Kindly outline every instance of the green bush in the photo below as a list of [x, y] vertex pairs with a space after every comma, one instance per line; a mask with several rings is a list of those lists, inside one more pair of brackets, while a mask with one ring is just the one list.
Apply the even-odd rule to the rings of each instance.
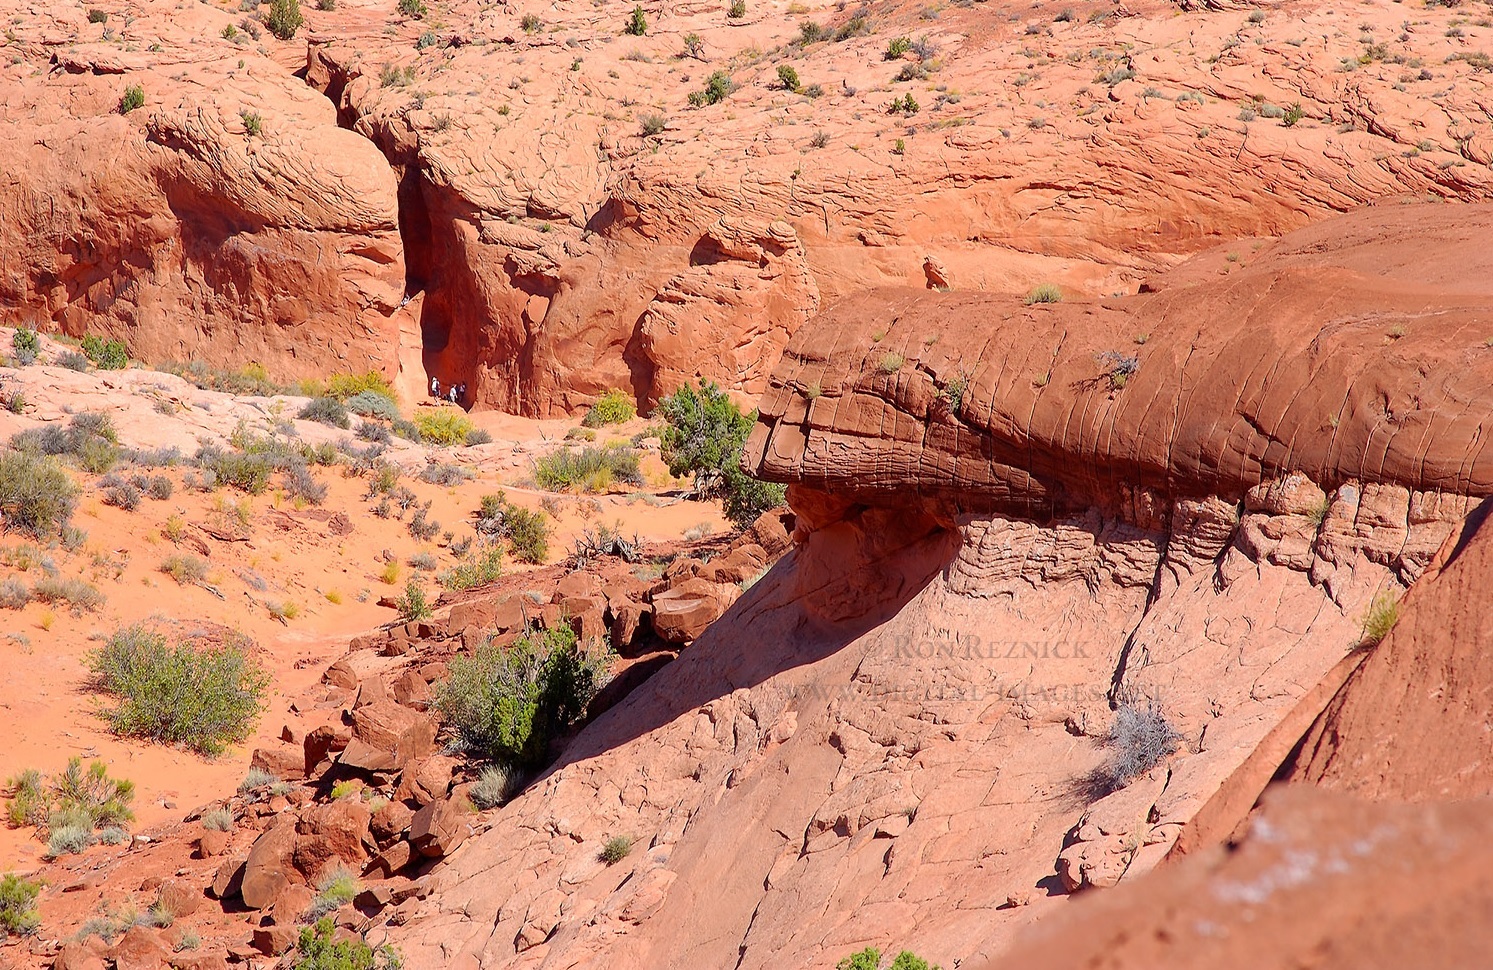
[[712, 73], [707, 80], [705, 88], [701, 91], [691, 92], [688, 98], [690, 104], [697, 107], [715, 104], [726, 99], [735, 89], [735, 85], [729, 74], [719, 70]]
[[645, 14], [641, 6], [637, 4], [632, 11], [625, 27], [625, 33], [634, 36], [644, 36], [647, 32], [647, 22]]
[[[879, 970], [881, 961], [881, 953], [877, 948], [870, 947], [844, 958], [836, 964], [836, 970]], [[941, 968], [908, 951], [901, 951], [889, 966], [888, 970], [941, 970]]]
[[506, 650], [487, 643], [468, 656], [457, 655], [450, 661], [448, 677], [436, 685], [433, 705], [464, 747], [501, 764], [516, 767], [536, 767], [545, 761], [550, 742], [571, 728], [584, 714], [587, 706], [604, 682], [611, 655], [588, 656], [579, 648], [575, 634], [567, 625], [544, 631], [528, 630]]
[[1039, 285], [1030, 291], [1024, 301], [1027, 305], [1038, 304], [1058, 303], [1062, 301], [1063, 296], [1060, 288], [1053, 284], [1044, 283]]
[[85, 356], [100, 370], [118, 370], [128, 367], [128, 356], [125, 344], [117, 339], [105, 340], [90, 333], [82, 339], [80, 348]]
[[362, 417], [376, 418], [392, 422], [401, 417], [397, 404], [393, 399], [381, 391], [373, 390], [362, 390], [346, 398], [345, 405], [348, 410]]
[[1400, 606], [1393, 594], [1385, 592], [1374, 597], [1364, 617], [1358, 647], [1365, 648], [1376, 646], [1392, 631], [1399, 618]]
[[462, 560], [450, 569], [440, 574], [438, 578], [439, 582], [448, 589], [459, 591], [474, 588], [494, 581], [502, 575], [502, 550], [496, 547], [489, 546], [473, 556]]
[[911, 39], [906, 36], [900, 36], [891, 40], [884, 55], [885, 60], [897, 60], [903, 58], [911, 48]]
[[116, 734], [181, 744], [208, 757], [222, 753], [229, 744], [248, 738], [261, 710], [270, 677], [246, 652], [246, 645], [236, 641], [200, 648], [184, 643], [171, 647], [164, 636], [137, 626], [120, 629], [100, 648], [88, 654], [88, 664], [98, 687], [117, 698], [117, 705], [103, 714]]
[[316, 885], [318, 892], [308, 913], [309, 918], [317, 919], [338, 909], [352, 902], [359, 892], [361, 887], [356, 873], [344, 864], [339, 863], [326, 872], [318, 881]]
[[746, 15], [747, 10], [745, 0], [733, 0], [728, 12], [728, 19], [737, 20], [743, 19]]
[[294, 970], [397, 970], [403, 964], [398, 952], [388, 945], [375, 950], [360, 939], [337, 940], [335, 923], [331, 917], [322, 917], [313, 926], [302, 928], [298, 944], [299, 957], [293, 965]]
[[118, 113], [124, 115], [143, 106], [145, 102], [143, 88], [139, 85], [129, 85], [121, 97], [117, 107]]
[[508, 541], [510, 552], [520, 561], [539, 565], [547, 559], [551, 534], [548, 517], [543, 511], [527, 509], [509, 502], [503, 492], [482, 496], [476, 529], [480, 534], [501, 537]]
[[19, 327], [14, 333], [12, 339], [12, 349], [17, 362], [24, 366], [34, 363], [39, 357], [41, 348], [39, 336], [36, 331]]
[[226, 452], [214, 446], [208, 445], [201, 448], [194, 460], [198, 467], [211, 474], [210, 487], [222, 484], [250, 494], [260, 494], [266, 490], [277, 463], [267, 452], [246, 453]]
[[401, 617], [407, 620], [423, 620], [432, 617], [432, 610], [428, 602], [422, 585], [416, 579], [412, 578], [407, 581], [405, 592], [399, 601], [399, 610]]
[[796, 69], [789, 65], [779, 65], [777, 68], [777, 74], [780, 82], [785, 90], [795, 92], [799, 90], [801, 86], [801, 82]]
[[535, 478], [538, 485], [545, 490], [558, 491], [573, 488], [586, 492], [604, 492], [617, 483], [642, 484], [639, 451], [628, 445], [614, 443], [603, 446], [587, 446], [579, 450], [567, 448], [557, 450], [538, 459], [535, 464]]
[[182, 554], [167, 557], [161, 564], [160, 571], [170, 576], [180, 585], [190, 585], [204, 581], [207, 575], [208, 567], [207, 561], [194, 555]]
[[135, 817], [129, 806], [135, 791], [134, 784], [128, 780], [109, 778], [105, 762], [95, 760], [84, 770], [81, 757], [72, 757], [63, 773], [53, 776], [51, 783], [51, 803], [48, 826], [54, 828], [64, 825], [78, 825], [89, 830], [117, 826], [132, 821]]
[[608, 840], [604, 845], [599, 855], [600, 860], [609, 866], [614, 865], [626, 858], [630, 853], [635, 842], [634, 838], [630, 836], [616, 836]]
[[317, 397], [308, 402], [297, 414], [298, 419], [314, 421], [345, 430], [351, 428], [351, 420], [346, 407], [337, 399], [330, 397]]
[[0, 927], [6, 935], [27, 936], [36, 932], [40, 924], [40, 918], [36, 906], [41, 887], [40, 883], [27, 880], [12, 873], [6, 873], [0, 880]]
[[755, 413], [745, 414], [712, 382], [702, 379], [697, 387], [686, 385], [660, 402], [655, 414], [667, 423], [661, 434], [661, 453], [672, 475], [692, 474], [696, 494], [701, 497], [722, 496], [725, 513], [740, 528], [745, 528], [761, 513], [782, 503], [785, 498], [785, 486], [753, 479], [740, 470], [741, 450], [755, 420]]
[[392, 386], [382, 374], [376, 371], [368, 372], [335, 374], [328, 378], [323, 389], [325, 395], [349, 403], [353, 397], [367, 393], [376, 394], [397, 405], [398, 397]]
[[11, 827], [32, 826], [44, 826], [51, 808], [51, 795], [40, 772], [35, 769], [27, 769], [8, 780], [7, 785], [12, 791], [7, 809], [7, 821]]
[[78, 489], [66, 472], [53, 459], [19, 452], [2, 452], [0, 456], [0, 515], [6, 530], [20, 530], [39, 538], [59, 533], [67, 524], [75, 508]]
[[271, 0], [270, 9], [264, 21], [266, 27], [280, 40], [287, 41], [293, 38], [298, 30], [305, 23], [297, 0]]
[[13, 448], [34, 455], [70, 456], [81, 469], [100, 475], [110, 469], [120, 457], [116, 434], [108, 416], [102, 412], [86, 411], [74, 416], [66, 428], [50, 425], [29, 429], [12, 437], [10, 443]]
[[631, 397], [619, 389], [609, 390], [590, 407], [582, 422], [583, 427], [593, 428], [626, 422], [636, 416], [636, 408]]
[[[414, 424], [418, 432], [417, 440], [445, 446], [457, 446], [465, 443], [467, 438], [475, 429], [469, 419], [462, 413], [447, 409], [443, 409], [430, 413], [423, 413], [416, 416]], [[397, 423], [394, 430], [399, 434], [399, 427]]]
[[398, 7], [400, 13], [408, 17], [419, 19], [424, 17], [428, 12], [427, 5], [421, 0], [399, 0]]

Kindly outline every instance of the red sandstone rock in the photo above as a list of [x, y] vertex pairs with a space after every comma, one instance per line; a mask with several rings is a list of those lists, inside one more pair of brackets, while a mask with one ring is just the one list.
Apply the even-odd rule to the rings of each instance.
[[435, 726], [431, 719], [389, 700], [381, 700], [353, 711], [352, 739], [338, 758], [339, 763], [354, 768], [370, 771], [385, 771], [400, 768], [412, 761], [425, 757], [434, 750]]
[[296, 827], [293, 819], [282, 819], [264, 832], [254, 843], [244, 866], [240, 894], [246, 907], [250, 909], [264, 909], [271, 905], [282, 890], [292, 883], [293, 873], [292, 859], [296, 846]]
[[654, 629], [664, 640], [675, 643], [688, 643], [698, 638], [708, 626], [721, 616], [740, 593], [739, 587], [713, 582], [703, 579], [689, 579], [652, 598], [652, 621]]
[[420, 854], [428, 858], [436, 858], [448, 855], [467, 838], [471, 831], [470, 822], [473, 817], [470, 804], [463, 795], [432, 801], [415, 814], [409, 833], [409, 843]]

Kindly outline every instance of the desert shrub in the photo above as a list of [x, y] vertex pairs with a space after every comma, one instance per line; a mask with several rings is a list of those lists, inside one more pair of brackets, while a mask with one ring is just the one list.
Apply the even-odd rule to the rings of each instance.
[[[447, 409], [443, 409], [435, 412], [417, 415], [414, 423], [419, 435], [417, 440], [445, 446], [455, 446], [465, 443], [467, 437], [475, 428], [464, 414]], [[397, 423], [395, 429], [398, 434]]]
[[287, 41], [293, 38], [304, 22], [298, 0], [271, 0], [269, 13], [264, 20], [265, 26], [280, 40]]
[[1374, 597], [1365, 615], [1362, 625], [1362, 631], [1358, 644], [1361, 649], [1376, 646], [1391, 632], [1398, 620], [1400, 609], [1399, 604], [1393, 594], [1385, 592]]
[[36, 906], [41, 887], [41, 883], [27, 880], [12, 873], [6, 873], [0, 880], [0, 928], [6, 935], [27, 936], [36, 932], [40, 924], [40, 918]]
[[551, 534], [548, 518], [542, 511], [526, 509], [509, 502], [502, 492], [483, 496], [475, 528], [481, 534], [507, 539], [510, 550], [519, 561], [537, 564], [543, 563], [547, 559]]
[[171, 647], [164, 636], [137, 626], [120, 629], [87, 658], [98, 687], [118, 699], [115, 707], [103, 714], [116, 734], [181, 744], [204, 755], [218, 755], [231, 743], [242, 741], [249, 735], [260, 712], [270, 676], [247, 654], [245, 645], [237, 641], [201, 648], [185, 643]]
[[104, 504], [130, 511], [137, 510], [144, 497], [139, 488], [128, 482], [104, 488], [102, 499]]
[[275, 602], [269, 602], [265, 604], [267, 612], [271, 618], [283, 623], [299, 617], [299, 607], [294, 601], [288, 600]]
[[31, 601], [31, 593], [25, 583], [13, 576], [0, 582], [0, 608], [15, 610], [21, 609]]
[[180, 585], [188, 585], [202, 582], [206, 577], [208, 569], [207, 561], [194, 555], [183, 554], [169, 556], [161, 563], [160, 571], [170, 576]]
[[37, 580], [33, 587], [32, 594], [36, 600], [46, 603], [64, 602], [75, 612], [91, 611], [103, 605], [105, 597], [96, 587], [80, 578], [65, 578], [54, 575], [46, 575]]
[[755, 413], [745, 414], [712, 382], [702, 379], [697, 387], [686, 385], [660, 402], [655, 413], [667, 423], [661, 434], [661, 453], [672, 475], [692, 474], [696, 496], [722, 496], [728, 517], [740, 528], [744, 528], [763, 512], [782, 503], [785, 498], [785, 486], [753, 479], [740, 470], [741, 450], [755, 420]]
[[897, 60], [903, 58], [911, 48], [911, 39], [906, 36], [900, 36], [891, 40], [883, 56], [887, 60]]
[[392, 421], [401, 416], [397, 405], [391, 397], [381, 390], [365, 389], [348, 396], [345, 402], [346, 409], [362, 417], [369, 417]]
[[155, 475], [148, 479], [147, 493], [151, 499], [161, 501], [171, 498], [174, 493], [174, 485], [170, 479], [163, 475]]
[[217, 808], [204, 813], [201, 819], [204, 829], [227, 832], [232, 829], [234, 821], [233, 813], [226, 808]]
[[12, 350], [17, 362], [24, 366], [34, 363], [39, 358], [41, 347], [39, 336], [35, 330], [18, 327], [12, 335]]
[[432, 610], [427, 598], [422, 584], [412, 577], [407, 582], [404, 594], [400, 597], [398, 606], [401, 617], [407, 620], [421, 620], [431, 618]]
[[447, 589], [458, 591], [474, 588], [494, 581], [502, 575], [502, 550], [494, 546], [486, 546], [475, 555], [465, 558], [450, 569], [440, 574], [438, 580]]
[[123, 115], [144, 106], [145, 101], [143, 87], [139, 85], [131, 85], [126, 88], [119, 101], [117, 107], [118, 113]]
[[639, 117], [640, 129], [645, 136], [652, 136], [660, 134], [666, 129], [668, 121], [667, 117], [658, 113], [645, 113]]
[[779, 65], [776, 70], [779, 81], [785, 90], [795, 92], [799, 90], [801, 86], [801, 82], [796, 69], [789, 65]]
[[[836, 965], [836, 970], [880, 970], [881, 962], [881, 952], [875, 948], [869, 947], [840, 960]], [[886, 970], [940, 970], [939, 966], [931, 965], [924, 959], [915, 955], [910, 951], [901, 951]]]
[[800, 34], [798, 42], [802, 45], [807, 45], [828, 39], [831, 35], [830, 30], [815, 22], [806, 20], [800, 23]]
[[468, 446], [473, 446], [487, 444], [493, 442], [493, 437], [490, 432], [480, 428], [474, 428], [466, 433], [464, 444]]
[[474, 473], [470, 470], [461, 466], [445, 463], [432, 463], [426, 465], [421, 471], [419, 477], [422, 482], [443, 486], [453, 486], [461, 484], [474, 477]]
[[297, 417], [301, 419], [314, 421], [345, 430], [351, 428], [351, 420], [346, 407], [337, 399], [330, 397], [319, 397], [311, 400], [299, 411]]
[[428, 12], [428, 6], [421, 0], [399, 0], [398, 5], [399, 11], [405, 16], [417, 19], [423, 18]]
[[129, 805], [134, 795], [134, 784], [126, 779], [110, 778], [104, 761], [94, 761], [84, 770], [81, 757], [72, 757], [64, 771], [51, 779], [51, 806], [48, 823], [49, 827], [76, 825], [90, 830], [119, 825], [133, 821], [134, 815]]
[[477, 808], [483, 810], [499, 806], [509, 800], [516, 792], [518, 775], [506, 766], [490, 765], [483, 768], [469, 792], [470, 799]]
[[70, 854], [77, 854], [84, 851], [96, 841], [91, 830], [80, 825], [60, 825], [49, 829], [47, 855], [53, 859]]
[[728, 19], [737, 20], [743, 19], [746, 15], [747, 10], [745, 0], [733, 0], [728, 12]]
[[322, 505], [328, 494], [328, 485], [318, 481], [310, 469], [303, 465], [295, 465], [283, 470], [283, 485], [285, 493], [293, 498], [304, 500], [313, 505]]
[[635, 842], [634, 838], [630, 836], [616, 836], [607, 840], [599, 854], [600, 860], [609, 866], [619, 863], [630, 854]]
[[448, 677], [435, 687], [434, 706], [462, 745], [501, 764], [517, 767], [536, 767], [545, 760], [550, 743], [577, 723], [604, 682], [610, 655], [588, 655], [579, 648], [575, 634], [567, 625], [544, 631], [528, 630], [507, 649], [487, 643], [468, 656], [457, 655], [450, 661]]
[[416, 443], [422, 443], [423, 439], [420, 427], [416, 422], [400, 419], [391, 422], [391, 428], [394, 435]]
[[427, 502], [418, 508], [407, 524], [408, 533], [414, 538], [426, 541], [432, 540], [441, 530], [441, 524], [429, 517], [431, 503]]
[[56, 358], [55, 363], [59, 366], [81, 373], [85, 373], [91, 368], [87, 357], [77, 351], [64, 351]]
[[111, 370], [124, 369], [128, 364], [128, 356], [125, 344], [117, 339], [105, 340], [90, 333], [82, 339], [80, 348], [86, 357], [100, 370]]
[[337, 940], [335, 922], [329, 917], [323, 917], [312, 926], [302, 928], [298, 944], [299, 957], [292, 966], [294, 970], [397, 970], [403, 963], [397, 951], [387, 945], [375, 950], [360, 939]]
[[521, 18], [521, 27], [524, 32], [528, 34], [534, 34], [539, 32], [543, 28], [542, 20], [536, 14], [528, 13]]
[[1138, 370], [1139, 366], [1138, 354], [1126, 354], [1116, 351], [1106, 351], [1096, 355], [1096, 359], [1105, 367], [1105, 376], [1113, 390], [1123, 389]]
[[438, 562], [437, 558], [432, 553], [426, 552], [421, 552], [410, 557], [407, 561], [411, 568], [423, 571], [432, 571], [437, 568]]
[[393, 436], [392, 430], [389, 426], [373, 421], [362, 421], [355, 433], [358, 439], [380, 445], [386, 445], [392, 442]]
[[51, 794], [45, 785], [43, 775], [37, 769], [25, 769], [19, 774], [9, 779], [7, 784], [11, 791], [7, 812], [7, 821], [12, 827], [31, 826], [41, 826], [45, 824], [51, 808]]
[[631, 13], [624, 29], [626, 34], [634, 36], [646, 36], [648, 26], [645, 14], [641, 6], [637, 4]]
[[392, 386], [382, 374], [376, 371], [336, 374], [329, 377], [321, 389], [325, 395], [350, 404], [352, 398], [367, 393], [377, 394], [390, 402], [397, 403], [397, 395]]
[[1044, 283], [1032, 289], [1027, 295], [1024, 301], [1027, 305], [1049, 303], [1058, 303], [1062, 301], [1063, 296], [1061, 291], [1056, 285]]
[[1297, 102], [1284, 112], [1282, 120], [1283, 125], [1287, 127], [1293, 127], [1301, 121], [1305, 116], [1304, 110], [1299, 102]]
[[361, 888], [357, 874], [344, 864], [337, 864], [325, 873], [316, 883], [318, 892], [307, 915], [312, 919], [317, 919], [352, 902]]
[[51, 459], [19, 452], [0, 452], [0, 512], [6, 530], [17, 529], [38, 537], [55, 534], [67, 524], [75, 507], [78, 489], [66, 472]]
[[1124, 788], [1135, 779], [1149, 772], [1177, 750], [1182, 738], [1154, 702], [1142, 706], [1127, 702], [1118, 708], [1103, 742], [1109, 753], [1106, 761], [1086, 778], [1083, 787], [1090, 797], [1101, 797]]
[[262, 768], [251, 767], [238, 786], [238, 792], [246, 793], [269, 787], [281, 781], [276, 775]]
[[688, 98], [690, 104], [697, 107], [719, 103], [727, 98], [735, 89], [735, 85], [729, 74], [723, 71], [717, 70], [710, 75], [703, 90], [691, 92]]
[[227, 452], [215, 446], [205, 445], [200, 449], [194, 460], [198, 467], [212, 473], [214, 484], [222, 484], [250, 494], [260, 494], [267, 488], [276, 463], [269, 455], [262, 453]]
[[604, 492], [615, 483], [642, 484], [639, 451], [631, 446], [614, 443], [598, 447], [588, 446], [578, 450], [568, 448], [560, 449], [538, 459], [535, 464], [535, 478], [540, 487], [547, 490], [558, 491], [573, 488], [586, 492]]

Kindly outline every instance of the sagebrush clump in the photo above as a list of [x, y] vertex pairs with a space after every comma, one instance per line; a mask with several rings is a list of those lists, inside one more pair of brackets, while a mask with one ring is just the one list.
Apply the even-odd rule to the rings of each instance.
[[270, 679], [260, 664], [248, 655], [249, 644], [237, 641], [199, 647], [185, 642], [172, 647], [164, 635], [139, 626], [121, 628], [87, 658], [96, 686], [117, 700], [115, 706], [102, 714], [116, 734], [182, 745], [203, 755], [214, 756], [248, 737], [261, 711]]
[[583, 427], [593, 428], [626, 422], [636, 416], [636, 408], [631, 397], [619, 389], [614, 388], [609, 390], [590, 407], [582, 422]]

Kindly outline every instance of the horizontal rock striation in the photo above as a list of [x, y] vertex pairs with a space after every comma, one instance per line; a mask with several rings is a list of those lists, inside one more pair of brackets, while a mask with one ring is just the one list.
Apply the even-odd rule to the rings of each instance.
[[[1484, 495], [1493, 490], [1493, 459], [1482, 448], [1493, 414], [1493, 354], [1488, 351], [1493, 259], [1476, 241], [1493, 226], [1493, 206], [1378, 206], [1323, 223], [1245, 255], [1215, 251], [1157, 279], [1137, 296], [1113, 300], [1030, 304], [976, 294], [881, 291], [851, 298], [830, 308], [790, 343], [768, 390], [743, 463], [761, 476], [871, 501], [903, 503], [910, 493], [950, 514], [1001, 509], [1044, 515], [1099, 505], [1124, 509], [1137, 524], [1165, 518], [1167, 497], [1242, 499], [1249, 489], [1296, 471], [1328, 491], [1345, 485], [1383, 498], [1382, 520], [1373, 512], [1358, 527], [1399, 532], [1433, 515], [1440, 496]], [[1321, 493], [1308, 489], [1295, 499], [1301, 511], [1326, 512]]]

